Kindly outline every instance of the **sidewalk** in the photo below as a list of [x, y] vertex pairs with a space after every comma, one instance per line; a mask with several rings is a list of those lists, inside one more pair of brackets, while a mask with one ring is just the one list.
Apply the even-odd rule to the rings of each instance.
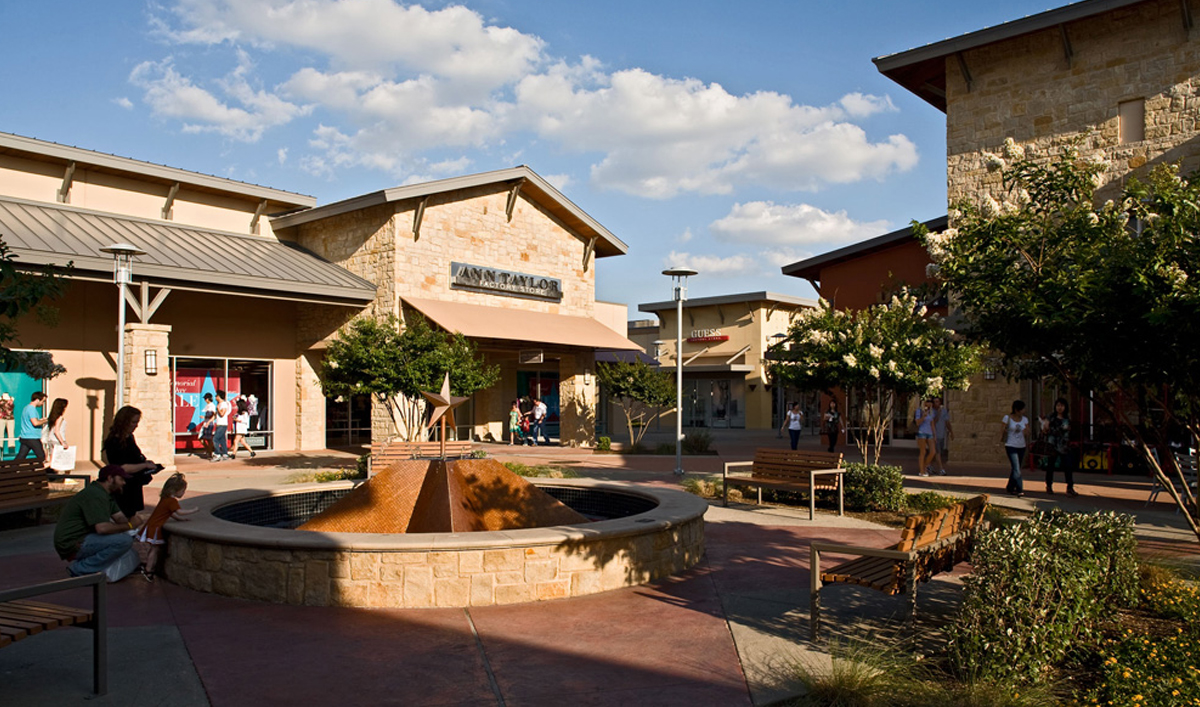
[[[796, 684], [789, 679], [788, 661], [824, 659], [808, 642], [808, 543], [814, 539], [879, 546], [895, 543], [896, 531], [826, 511], [809, 523], [806, 509], [715, 505], [707, 513], [707, 554], [697, 567], [669, 580], [588, 597], [524, 605], [459, 609], [377, 610], [269, 605], [192, 592], [162, 581], [152, 585], [134, 576], [110, 587], [110, 695], [90, 700], [90, 633], [58, 629], [0, 649], [0, 704], [231, 705], [293, 704], [498, 705], [764, 705], [796, 693]], [[1001, 495], [1007, 474], [1000, 464], [954, 469], [955, 477], [907, 478], [909, 488], [991, 493], [999, 501], [1029, 508], [1108, 509], [1136, 514], [1142, 546], [1166, 557], [1193, 557], [1200, 545], [1166, 503], [1143, 507], [1150, 480], [1081, 474], [1078, 499], [1036, 493], [1042, 476], [1029, 480], [1024, 500]], [[215, 463], [186, 459], [176, 461], [191, 483], [188, 495], [281, 484], [294, 473], [354, 465], [354, 453], [329, 451], [313, 454], [258, 454], [256, 458]], [[497, 459], [568, 466], [584, 476], [675, 486], [674, 457], [616, 455], [555, 447], [510, 449], [502, 445], [482, 445]], [[0, 587], [18, 586], [63, 577], [63, 566], [50, 549], [51, 525], [0, 532]], [[838, 585], [826, 592], [827, 626], [843, 632], [886, 631], [904, 611], [905, 600]], [[723, 431], [717, 438], [718, 456], [684, 458], [688, 474], [720, 474], [722, 462], [748, 458], [755, 446], [787, 443], [770, 434]], [[920, 616], [927, 628], [956, 606], [960, 573], [922, 586]], [[87, 604], [86, 595], [53, 597], [52, 602]], [[146, 495], [156, 499], [161, 477]], [[905, 465], [902, 453], [888, 456]]]

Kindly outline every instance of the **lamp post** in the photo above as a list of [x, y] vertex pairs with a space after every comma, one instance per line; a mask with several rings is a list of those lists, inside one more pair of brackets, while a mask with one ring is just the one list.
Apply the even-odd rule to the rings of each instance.
[[[774, 381], [776, 392], [777, 404], [775, 405], [780, 423], [780, 427], [777, 433], [777, 438], [782, 438], [782, 426], [786, 410], [785, 409], [786, 386], [781, 384], [779, 381]], [[772, 347], [779, 344], [788, 337], [782, 333], [776, 333], [770, 336], [771, 341], [768, 341], [768, 351]]]
[[114, 282], [118, 287], [118, 342], [117, 353], [116, 410], [124, 406], [124, 339], [126, 286], [132, 282], [133, 258], [147, 254], [135, 246], [125, 243], [118, 243], [100, 249], [101, 252], [111, 255], [114, 261]]
[[676, 427], [676, 466], [674, 473], [681, 477], [684, 473], [682, 462], [682, 391], [683, 369], [682, 350], [683, 336], [682, 317], [683, 303], [686, 299], [687, 278], [699, 274], [696, 270], [681, 266], [676, 266], [663, 271], [662, 274], [672, 278], [677, 318], [676, 379], [677, 388]]

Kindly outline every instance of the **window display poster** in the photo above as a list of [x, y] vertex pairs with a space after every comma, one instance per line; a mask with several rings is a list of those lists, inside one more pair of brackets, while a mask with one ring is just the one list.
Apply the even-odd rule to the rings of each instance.
[[204, 394], [212, 394], [215, 403], [217, 389], [226, 390], [227, 400], [235, 398], [241, 393], [241, 381], [239, 376], [232, 376], [226, 381], [223, 368], [206, 369], [202, 368], [180, 368], [175, 371], [174, 410], [176, 449], [181, 451], [189, 448], [192, 435], [203, 419]]
[[[11, 419], [0, 421], [0, 457], [6, 460], [14, 458], [19, 444], [20, 415], [30, 402], [32, 392], [44, 392], [43, 381], [34, 379], [21, 371], [6, 371], [0, 368], [0, 392], [8, 394], [12, 399], [13, 411]], [[44, 414], [49, 411], [49, 403], [43, 407]]]

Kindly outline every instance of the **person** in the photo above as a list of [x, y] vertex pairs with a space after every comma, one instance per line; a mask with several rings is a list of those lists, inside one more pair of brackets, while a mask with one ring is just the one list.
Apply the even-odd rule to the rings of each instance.
[[914, 412], [914, 419], [917, 425], [917, 440], [919, 453], [918, 466], [920, 476], [929, 476], [932, 472], [932, 465], [935, 454], [935, 447], [937, 443], [935, 435], [934, 422], [935, 414], [932, 407], [932, 399], [926, 398], [921, 400], [921, 407]]
[[40, 417], [47, 395], [39, 391], [31, 394], [31, 402], [22, 410], [19, 434], [19, 444], [15, 460], [20, 461], [26, 460], [32, 451], [37, 462], [44, 463], [46, 459], [46, 455], [42, 442], [42, 428], [47, 419]]
[[226, 399], [226, 393], [222, 390], [216, 390], [216, 396], [217, 400], [214, 433], [215, 452], [209, 461], [219, 461], [229, 458], [228, 439], [228, 419], [232, 408]]
[[948, 439], [953, 433], [950, 411], [944, 406], [942, 397], [933, 397], [933, 409], [935, 414], [934, 427], [935, 440], [934, 449], [934, 460], [937, 475], [945, 475], [944, 459], [948, 457]]
[[[99, 471], [97, 482], [86, 486], [68, 500], [56, 524], [53, 538], [54, 548], [61, 559], [68, 561], [67, 570], [72, 577], [104, 571], [133, 551], [133, 538], [130, 533], [145, 524], [146, 514], [126, 515], [118, 506], [116, 498], [122, 491], [129, 475], [121, 465], [109, 464]], [[110, 577], [108, 581], [118, 581], [121, 577]], [[136, 566], [131, 563], [129, 572]]]
[[827, 409], [823, 416], [823, 428], [828, 440], [828, 452], [834, 452], [838, 439], [839, 431], [844, 434], [845, 430], [845, 426], [838, 409], [838, 404], [836, 398], [831, 398], [827, 406]]
[[1042, 429], [1048, 450], [1048, 457], [1046, 471], [1046, 492], [1053, 494], [1053, 477], [1055, 469], [1061, 469], [1065, 478], [1068, 496], [1074, 497], [1079, 495], [1075, 490], [1073, 480], [1074, 465], [1069, 448], [1069, 432], [1070, 428], [1068, 403], [1063, 397], [1055, 400], [1054, 413], [1042, 420]]
[[789, 434], [790, 440], [790, 446], [792, 450], [796, 450], [802, 428], [803, 414], [800, 410], [800, 403], [793, 402], [786, 414], [784, 422], [780, 429], [781, 433], [786, 428]]
[[68, 447], [66, 439], [66, 420], [63, 415], [69, 403], [66, 399], [58, 398], [52, 403], [50, 412], [43, 427], [43, 446], [48, 458], [53, 461], [54, 452], [56, 447]]
[[246, 441], [245, 436], [248, 431], [250, 418], [248, 410], [248, 403], [244, 397], [237, 398], [237, 412], [234, 419], [234, 441], [230, 458], [236, 458], [236, 454], [240, 444], [249, 453], [251, 458], [257, 456], [255, 452]]
[[0, 394], [0, 433], [2, 437], [0, 441], [0, 454], [6, 454], [10, 448], [15, 448], [18, 444], [16, 435], [14, 414], [15, 408], [15, 399], [6, 391]]
[[548, 412], [548, 407], [544, 401], [539, 397], [534, 397], [533, 418], [532, 439], [535, 446], [539, 443], [537, 441], [540, 435], [544, 440], [545, 445], [550, 445], [550, 439], [545, 429], [545, 425]]
[[1002, 425], [1001, 442], [1004, 446], [1006, 455], [1011, 465], [1010, 476], [1007, 487], [1007, 492], [1018, 497], [1023, 497], [1023, 482], [1021, 476], [1021, 465], [1023, 461], [1030, 433], [1028, 418], [1024, 415], [1025, 403], [1020, 400], [1015, 400], [1012, 405], [1011, 412], [1002, 419]]
[[102, 445], [102, 451], [107, 464], [121, 466], [126, 473], [122, 487], [116, 495], [117, 504], [126, 517], [131, 517], [144, 509], [143, 488], [162, 467], [146, 459], [137, 444], [133, 434], [137, 428], [141, 418], [141, 410], [131, 406], [126, 406], [117, 411], [108, 434]]
[[520, 400], [514, 400], [509, 413], [509, 421], [510, 445], [517, 445], [519, 437], [521, 433], [521, 422], [524, 416], [520, 408]]
[[137, 541], [148, 546], [145, 562], [142, 571], [143, 578], [152, 583], [155, 579], [160, 550], [166, 543], [162, 530], [167, 520], [173, 519], [183, 521], [188, 520], [185, 516], [195, 513], [199, 509], [193, 508], [182, 508], [179, 501], [187, 491], [187, 481], [182, 473], [175, 473], [165, 482], [160, 494], [160, 500], [137, 536]]

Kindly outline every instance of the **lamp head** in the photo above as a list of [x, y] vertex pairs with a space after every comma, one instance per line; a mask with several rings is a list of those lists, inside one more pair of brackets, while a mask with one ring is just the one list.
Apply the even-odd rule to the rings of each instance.
[[662, 271], [662, 274], [674, 278], [684, 278], [697, 275], [699, 271], [683, 266], [675, 266]]
[[111, 255], [115, 258], [129, 258], [141, 256], [146, 254], [146, 252], [132, 245], [125, 243], [117, 243], [98, 249], [103, 253]]

